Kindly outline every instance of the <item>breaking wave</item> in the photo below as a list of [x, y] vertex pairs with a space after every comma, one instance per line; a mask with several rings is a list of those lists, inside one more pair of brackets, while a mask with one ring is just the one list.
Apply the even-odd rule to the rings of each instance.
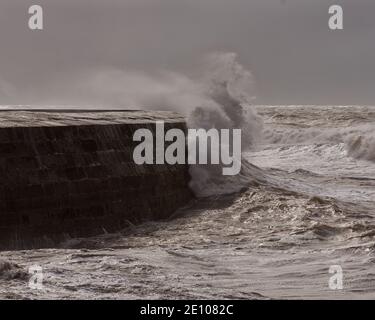
[[[257, 115], [252, 106], [254, 95], [254, 80], [252, 74], [239, 63], [236, 53], [214, 53], [206, 56], [203, 62], [195, 76], [189, 76], [181, 73], [168, 70], [160, 70], [148, 73], [128, 70], [102, 70], [87, 75], [86, 79], [79, 78], [80, 87], [86, 99], [85, 103], [93, 100], [97, 104], [134, 106], [154, 110], [172, 110], [183, 114], [187, 119], [188, 127], [194, 129], [241, 129], [242, 151], [251, 149], [261, 135], [263, 125], [261, 117]], [[202, 196], [223, 193], [229, 193], [240, 190], [245, 183], [249, 183], [249, 179], [244, 177], [251, 176], [252, 172], [243, 172], [252, 167], [247, 164], [242, 167], [241, 175], [230, 177], [222, 175], [223, 165], [190, 165], [191, 180], [191, 188], [197, 196]], [[243, 159], [235, 157], [234, 161], [245, 163]], [[199, 151], [208, 153], [206, 157], [210, 158], [209, 150]], [[225, 147], [222, 141], [218, 141], [221, 148]], [[230, 142], [228, 147], [232, 150], [234, 145]]]
[[[241, 129], [241, 145], [242, 151], [248, 151], [259, 141], [262, 133], [263, 125], [262, 119], [255, 111], [252, 105], [254, 98], [254, 80], [251, 72], [242, 66], [238, 61], [237, 53], [218, 53], [208, 54], [199, 65], [193, 76], [171, 70], [151, 70], [145, 71], [130, 69], [101, 68], [69, 76], [68, 80], [61, 79], [59, 84], [51, 83], [49, 90], [53, 94], [38, 102], [38, 106], [70, 106], [79, 105], [83, 108], [107, 108], [163, 110], [175, 111], [185, 116], [187, 120], [188, 127], [194, 129]], [[245, 183], [250, 183], [248, 178], [252, 174], [250, 165], [239, 156], [232, 161], [244, 163], [240, 175], [231, 177], [222, 175], [223, 164], [215, 165], [190, 165], [190, 171], [192, 178], [191, 187], [197, 196], [221, 193], [230, 193], [236, 190], [240, 190]], [[216, 145], [233, 150], [233, 142], [229, 141], [229, 145], [225, 146], [221, 140]], [[0, 80], [0, 93], [5, 87]], [[199, 151], [208, 153], [206, 157], [210, 158], [209, 150]]]
[[[259, 138], [262, 131], [262, 120], [251, 107], [253, 88], [253, 78], [250, 72], [238, 63], [236, 54], [231, 53], [225, 54], [214, 54], [209, 57], [207, 72], [203, 78], [202, 88], [205, 88], [206, 103], [198, 106], [192, 111], [188, 119], [188, 125], [192, 128], [203, 128], [207, 130], [211, 128], [222, 129], [241, 129], [241, 152], [250, 150]], [[237, 192], [247, 185], [257, 175], [261, 175], [260, 170], [253, 166], [244, 159], [233, 152], [233, 161], [240, 162], [241, 166], [240, 174], [233, 176], [223, 176], [222, 172], [223, 164], [215, 165], [194, 165], [190, 167], [190, 172], [192, 179], [190, 186], [197, 196], [208, 196], [220, 194]], [[224, 145], [223, 141], [218, 141], [218, 145], [222, 148], [226, 147], [230, 150], [234, 150], [233, 145], [234, 141], [228, 143], [230, 145]]]
[[363, 135], [368, 135], [374, 130], [368, 126], [354, 126], [347, 128], [329, 128], [325, 129], [320, 127], [314, 128], [291, 128], [275, 127], [264, 130], [263, 134], [261, 138], [262, 142], [268, 144], [277, 144], [284, 145], [291, 144], [295, 145], [302, 144], [317, 144], [324, 143], [329, 144], [333, 143], [337, 144], [346, 142], [354, 136]]
[[262, 144], [283, 146], [314, 145], [319, 145], [323, 144], [330, 145], [337, 145], [342, 144], [344, 145], [348, 156], [357, 159], [375, 162], [375, 137], [373, 133], [374, 130], [372, 126], [366, 125], [361, 125], [343, 128], [323, 128], [319, 127], [315, 128], [295, 128], [273, 127], [263, 131], [263, 133], [260, 139]]
[[5, 260], [0, 260], [0, 279], [3, 280], [10, 280], [17, 279], [24, 280], [28, 278], [28, 275], [25, 270], [24, 270], [18, 265], [9, 261]]
[[346, 143], [348, 155], [354, 158], [359, 159], [375, 162], [375, 135], [369, 136], [358, 135], [354, 135], [347, 139]]

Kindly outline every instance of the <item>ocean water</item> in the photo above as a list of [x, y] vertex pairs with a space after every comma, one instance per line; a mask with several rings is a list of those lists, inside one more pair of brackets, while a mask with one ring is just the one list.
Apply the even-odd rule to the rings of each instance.
[[[168, 221], [150, 222], [111, 234], [90, 238], [69, 240], [54, 249], [2, 252], [0, 266], [0, 298], [63, 299], [261, 299], [343, 299], [375, 298], [375, 138], [375, 108], [362, 106], [255, 106], [255, 112], [262, 118], [263, 126], [254, 144], [244, 153], [243, 168], [240, 176], [235, 179], [222, 180], [210, 186], [211, 190], [177, 212]], [[37, 290], [28, 287], [28, 267], [39, 264], [43, 269], [43, 289]], [[343, 290], [331, 290], [329, 284], [331, 265], [340, 265], [343, 271]]]

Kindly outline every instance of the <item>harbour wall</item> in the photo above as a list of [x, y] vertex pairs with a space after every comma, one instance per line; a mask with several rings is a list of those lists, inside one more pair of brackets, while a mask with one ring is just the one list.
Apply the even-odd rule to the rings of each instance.
[[16, 111], [0, 111], [0, 250], [52, 247], [64, 240], [76, 237], [84, 237], [117, 231], [130, 225], [152, 220], [166, 219], [178, 208], [188, 203], [193, 197], [188, 185], [190, 179], [187, 165], [136, 165], [133, 160], [133, 151], [138, 142], [133, 142], [133, 134], [138, 129], [150, 129], [154, 134], [156, 121], [164, 121], [166, 130], [173, 128], [179, 128], [186, 131], [185, 121], [180, 115], [170, 112], [123, 111], [72, 111], [14, 110]]

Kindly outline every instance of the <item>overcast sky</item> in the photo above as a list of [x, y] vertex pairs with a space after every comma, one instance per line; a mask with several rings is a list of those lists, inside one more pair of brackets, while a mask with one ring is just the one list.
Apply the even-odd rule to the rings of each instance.
[[[49, 0], [0, 0], [0, 103], [33, 103], [42, 102], [54, 94], [62, 102], [72, 103], [77, 92], [70, 92], [71, 88], [68, 84], [81, 73], [104, 68], [132, 69], [146, 71], [163, 68], [188, 73], [196, 61], [205, 54], [213, 51], [236, 52], [242, 64], [253, 72], [256, 84], [257, 104], [375, 104], [375, 0], [369, 0]], [[30, 31], [27, 26], [28, 8], [31, 4], [42, 4], [44, 9], [45, 29], [41, 32]], [[344, 30], [333, 32], [328, 29], [328, 9], [331, 4], [342, 4], [344, 9]]]

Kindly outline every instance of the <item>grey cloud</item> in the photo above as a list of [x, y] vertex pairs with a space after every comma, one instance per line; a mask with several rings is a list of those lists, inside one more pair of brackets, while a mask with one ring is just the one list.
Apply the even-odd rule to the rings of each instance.
[[[27, 8], [36, 1], [18, 0], [2, 0], [0, 4], [0, 36], [1, 44], [0, 67], [0, 78], [12, 88], [13, 95], [2, 95], [0, 103], [37, 103], [44, 100], [73, 101], [72, 97], [79, 92], [79, 88], [72, 92], [70, 83], [75, 83], [80, 75], [104, 68], [124, 70], [128, 68], [148, 73], [158, 69], [167, 69], [188, 74], [193, 68], [195, 62], [206, 53], [214, 51], [228, 51], [237, 53], [242, 63], [254, 73], [256, 84], [258, 103], [283, 104], [374, 104], [375, 66], [373, 60], [375, 49], [373, 38], [375, 26], [375, 2], [371, 0], [230, 0], [63, 0], [39, 0], [45, 11], [45, 31], [33, 32], [27, 29]], [[344, 31], [333, 32], [328, 29], [328, 6], [335, 3], [344, 5]], [[83, 95], [77, 101], [85, 100]]]

